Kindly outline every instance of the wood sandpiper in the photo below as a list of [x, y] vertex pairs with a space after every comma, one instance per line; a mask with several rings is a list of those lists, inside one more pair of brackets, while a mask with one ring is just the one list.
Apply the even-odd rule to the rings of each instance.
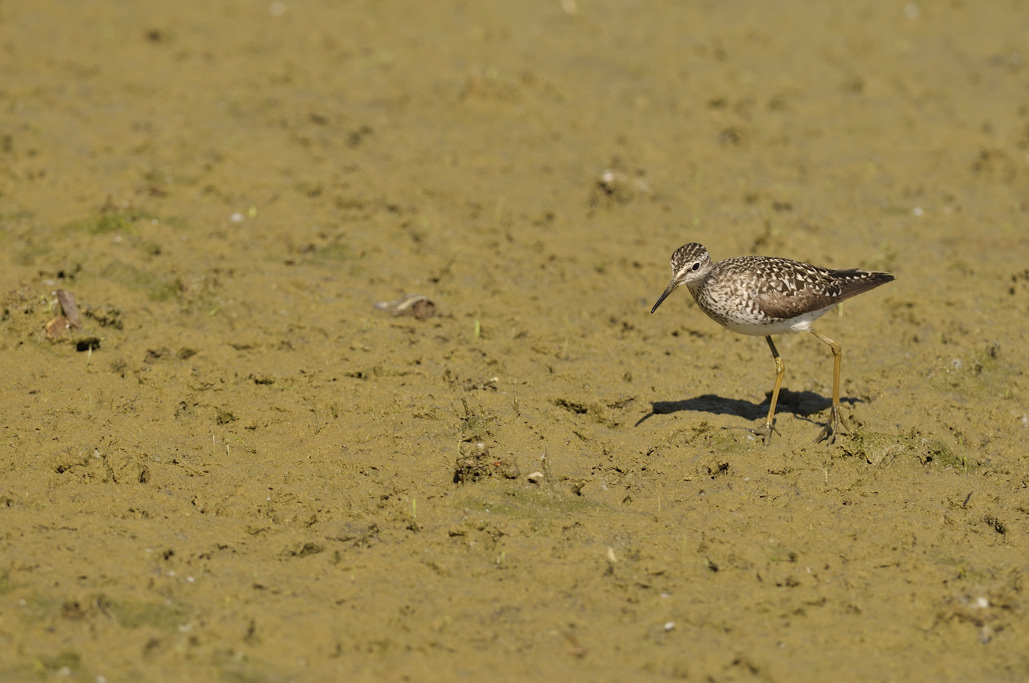
[[733, 332], [765, 337], [776, 364], [776, 377], [764, 427], [755, 431], [768, 442], [774, 429], [774, 415], [785, 367], [772, 339], [773, 334], [807, 331], [830, 346], [834, 357], [833, 392], [830, 418], [816, 440], [833, 444], [842, 424], [839, 392], [842, 349], [838, 343], [814, 330], [810, 324], [840, 302], [893, 280], [893, 274], [856, 269], [834, 270], [782, 258], [754, 256], [739, 257], [713, 262], [706, 248], [699, 243], [688, 243], [677, 249], [671, 257], [672, 279], [653, 307], [651, 313], [678, 287], [685, 285], [701, 309], [716, 322]]

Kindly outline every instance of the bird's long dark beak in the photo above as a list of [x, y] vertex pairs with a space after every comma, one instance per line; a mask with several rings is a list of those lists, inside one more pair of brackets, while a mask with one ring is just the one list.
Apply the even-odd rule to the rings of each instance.
[[651, 313], [653, 314], [664, 300], [680, 285], [675, 279], [673, 279], [658, 299], [652, 308]]

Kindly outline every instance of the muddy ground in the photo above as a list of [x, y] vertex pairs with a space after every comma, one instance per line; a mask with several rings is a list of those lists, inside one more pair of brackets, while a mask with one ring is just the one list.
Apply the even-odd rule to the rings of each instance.
[[[1021, 2], [702, 3], [577, 0], [538, 2], [66, 2], [0, 2], [0, 402], [0, 680], [600, 680], [1025, 680], [1029, 675], [1027, 314], [1029, 310], [1029, 15]], [[722, 331], [681, 291], [649, 314], [670, 276], [669, 254], [683, 242], [702, 241], [716, 258], [755, 253], [894, 272], [897, 281], [848, 302], [818, 326], [844, 345], [842, 396], [851, 431], [832, 446], [813, 444], [831, 397], [831, 354], [809, 334], [779, 340], [787, 371], [775, 438], [766, 447], [749, 430], [762, 424], [775, 369], [763, 340]], [[419, 319], [375, 307], [412, 293], [431, 299]], [[59, 320], [58, 289], [74, 295], [82, 322], [77, 330]]]

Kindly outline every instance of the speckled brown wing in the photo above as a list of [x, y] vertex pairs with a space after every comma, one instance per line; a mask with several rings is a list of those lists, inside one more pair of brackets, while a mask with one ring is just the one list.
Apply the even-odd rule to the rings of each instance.
[[890, 273], [860, 270], [861, 269], [850, 269], [846, 270], [828, 270], [829, 275], [838, 283], [841, 292], [837, 301], [842, 301], [894, 280], [894, 276]]
[[788, 319], [810, 312], [827, 308], [894, 279], [891, 274], [854, 269], [846, 270], [831, 270], [784, 259], [769, 259], [764, 264], [757, 297], [758, 305], [765, 314], [773, 318]]

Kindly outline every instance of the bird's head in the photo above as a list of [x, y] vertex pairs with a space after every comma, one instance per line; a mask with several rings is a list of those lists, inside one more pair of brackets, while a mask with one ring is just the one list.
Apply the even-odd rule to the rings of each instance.
[[675, 251], [670, 259], [673, 275], [671, 280], [667, 287], [654, 305], [651, 312], [655, 312], [659, 305], [678, 287], [703, 278], [707, 276], [712, 266], [709, 254], [705, 247], [698, 243], [689, 243], [682, 246]]

